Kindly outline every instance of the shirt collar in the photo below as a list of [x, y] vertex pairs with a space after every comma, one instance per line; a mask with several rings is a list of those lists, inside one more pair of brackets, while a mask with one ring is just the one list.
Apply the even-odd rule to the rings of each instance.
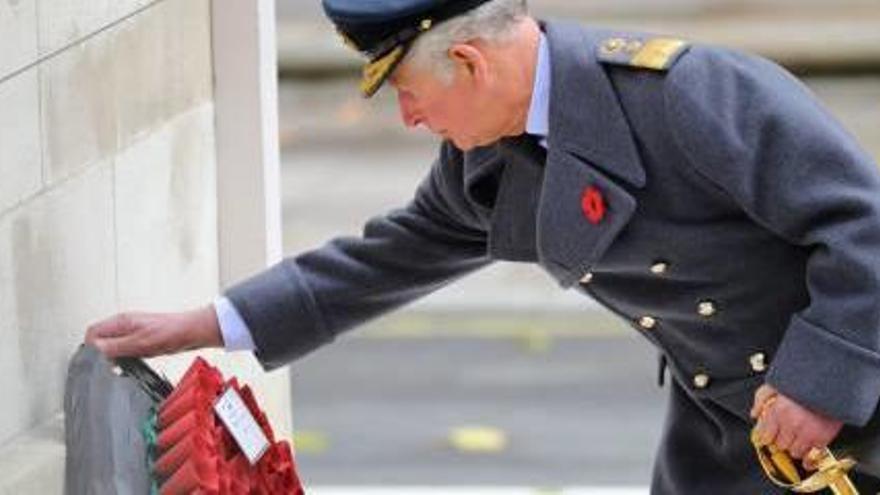
[[551, 70], [548, 44], [544, 34], [540, 33], [538, 53], [532, 97], [526, 124], [526, 133], [538, 137], [541, 145], [546, 148], [549, 134], [549, 110], [551, 79]]

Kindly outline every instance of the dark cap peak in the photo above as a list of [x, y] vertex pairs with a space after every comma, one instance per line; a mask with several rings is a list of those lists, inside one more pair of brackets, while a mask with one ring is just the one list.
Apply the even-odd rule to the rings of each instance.
[[403, 59], [414, 41], [422, 34], [442, 22], [465, 13], [490, 0], [322, 0], [323, 6], [326, 14], [349, 45], [364, 54], [368, 59], [361, 85], [362, 92], [368, 97], [373, 95]]

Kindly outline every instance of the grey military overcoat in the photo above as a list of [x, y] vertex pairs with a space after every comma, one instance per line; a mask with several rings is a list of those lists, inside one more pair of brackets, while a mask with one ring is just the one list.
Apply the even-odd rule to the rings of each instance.
[[291, 258], [227, 292], [254, 335], [259, 360], [268, 368], [282, 365], [328, 342], [339, 333], [426, 294], [497, 259], [539, 263], [563, 288], [578, 290], [628, 321], [663, 353], [672, 376], [670, 409], [655, 469], [653, 494], [749, 494], [775, 492], [763, 477], [748, 444], [749, 410], [755, 389], [766, 381], [802, 404], [854, 425], [863, 424], [874, 412], [880, 396], [880, 175], [873, 161], [795, 78], [766, 60], [701, 44], [683, 47], [660, 68], [644, 69], [618, 51], [601, 49], [607, 38], [650, 41], [638, 35], [609, 33], [553, 22], [545, 24], [553, 73], [547, 156], [529, 137], [512, 138], [465, 154], [447, 144], [409, 206], [369, 221], [361, 237], [336, 239], [320, 249]]

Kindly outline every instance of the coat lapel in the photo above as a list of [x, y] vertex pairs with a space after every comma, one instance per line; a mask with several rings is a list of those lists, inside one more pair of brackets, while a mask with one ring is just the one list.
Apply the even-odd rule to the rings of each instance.
[[[622, 181], [637, 189], [645, 186], [646, 175], [630, 128], [608, 76], [595, 57], [595, 48], [601, 41], [602, 34], [563, 23], [547, 23], [545, 27], [551, 54], [552, 74], [549, 149], [542, 193], [538, 208], [537, 242], [539, 262], [566, 287], [575, 284], [600, 258], [629, 221], [636, 208], [636, 201], [618, 181]], [[584, 207], [584, 197], [588, 192], [601, 198], [605, 210], [598, 222], [589, 219]]]
[[536, 233], [536, 214], [541, 192], [546, 153], [531, 136], [523, 135], [503, 139], [489, 147], [475, 149], [465, 155], [464, 168], [464, 183], [466, 196], [484, 219], [488, 232], [488, 249], [491, 259], [520, 262], [537, 262]]
[[497, 146], [498, 152], [506, 166], [498, 191], [497, 199], [491, 222], [489, 241], [489, 250], [493, 258], [521, 262], [534, 262], [538, 261], [536, 239], [536, 214], [541, 193], [546, 154], [534, 138], [527, 136], [502, 140]]

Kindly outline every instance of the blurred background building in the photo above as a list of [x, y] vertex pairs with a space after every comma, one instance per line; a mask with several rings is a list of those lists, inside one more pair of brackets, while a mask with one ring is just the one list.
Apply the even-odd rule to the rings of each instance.
[[[122, 309], [171, 310], [207, 303], [226, 285], [288, 253], [315, 247], [333, 235], [357, 234], [366, 218], [405, 203], [432, 161], [438, 144], [429, 136], [404, 132], [390, 92], [365, 102], [356, 93], [357, 58], [345, 49], [321, 14], [319, 0], [10, 0], [0, 3], [0, 340], [0, 387], [6, 399], [0, 413], [0, 493], [61, 493], [64, 455], [60, 410], [67, 362], [89, 323]], [[211, 359], [257, 386], [277, 428], [283, 431], [293, 417], [302, 476], [312, 486], [492, 485], [537, 487], [628, 486], [644, 492], [664, 411], [664, 392], [656, 387], [656, 355], [621, 324], [587, 301], [562, 292], [534, 267], [499, 264], [398, 314], [385, 318], [294, 365], [290, 373], [261, 374], [251, 357], [211, 355]], [[532, 0], [536, 14], [616, 27], [676, 34], [756, 51], [780, 61], [800, 75], [874, 154], [880, 156], [880, 15], [876, 0], [668, 0]], [[155, 363], [174, 378], [190, 356]]]

